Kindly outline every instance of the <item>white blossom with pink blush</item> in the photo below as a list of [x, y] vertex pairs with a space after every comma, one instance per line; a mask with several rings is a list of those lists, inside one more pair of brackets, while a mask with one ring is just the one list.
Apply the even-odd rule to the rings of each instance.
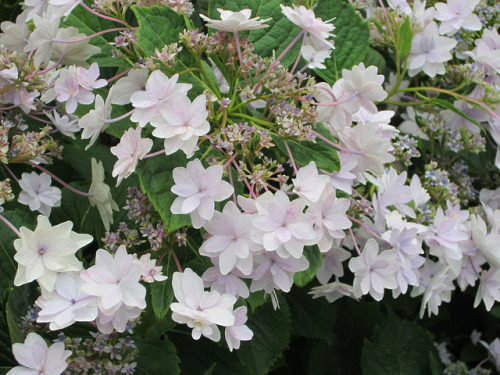
[[292, 179], [294, 187], [294, 192], [300, 197], [306, 200], [310, 204], [318, 201], [330, 179], [325, 175], [319, 175], [318, 170], [314, 161], [311, 161], [308, 165], [299, 169], [295, 179]]
[[328, 283], [332, 276], [341, 277], [344, 275], [344, 271], [342, 263], [343, 262], [351, 257], [351, 253], [348, 251], [343, 249], [337, 245], [330, 248], [330, 250], [326, 252], [322, 253], [322, 261], [321, 265], [316, 274], [316, 277], [320, 283], [323, 285]]
[[72, 231], [73, 223], [69, 221], [53, 226], [52, 227], [47, 217], [40, 215], [38, 217], [37, 227], [32, 231], [24, 227], [20, 228], [21, 237], [13, 242], [16, 250], [14, 258], [18, 263], [18, 269], [14, 281], [14, 285], [19, 286], [35, 280], [39, 283], [45, 295], [49, 295], [54, 289], [58, 272], [80, 271], [83, 267], [81, 262], [75, 257], [75, 253], [82, 247], [88, 244], [93, 240], [92, 236], [85, 234], [78, 234]]
[[474, 307], [476, 307], [483, 301], [487, 311], [490, 311], [493, 306], [494, 302], [500, 302], [500, 269], [491, 268], [487, 271], [483, 270], [481, 273], [481, 277], [479, 286], [474, 303]]
[[334, 171], [329, 175], [330, 179], [330, 184], [336, 189], [341, 190], [349, 194], [353, 193], [352, 192], [352, 186], [356, 178], [355, 174], [351, 172], [357, 165], [357, 162], [353, 154], [346, 153], [342, 152], [338, 152], [339, 161], [340, 167], [340, 171]]
[[354, 295], [359, 298], [363, 295], [370, 294], [375, 300], [379, 301], [383, 298], [385, 289], [395, 289], [398, 285], [396, 278], [396, 273], [400, 266], [396, 250], [386, 250], [379, 253], [379, 246], [375, 239], [370, 238], [366, 243], [364, 248], [360, 256], [351, 259], [349, 263], [349, 268], [354, 274]]
[[291, 256], [297, 259], [301, 258], [304, 246], [309, 245], [313, 245], [317, 243], [317, 238], [313, 226], [314, 216], [303, 212], [307, 202], [300, 198], [290, 201], [287, 195], [283, 191], [278, 191], [274, 196], [272, 202], [269, 203], [267, 209], [263, 209], [257, 206], [258, 214], [253, 217], [253, 224], [255, 228], [252, 234], [252, 239], [257, 243], [262, 244], [266, 251], [276, 251], [279, 256], [283, 258], [287, 258]]
[[129, 176], [134, 172], [138, 162], [140, 160], [150, 151], [153, 145], [153, 141], [150, 138], [141, 138], [141, 128], [137, 127], [136, 129], [130, 128], [124, 133], [118, 145], [110, 148], [112, 154], [118, 157], [118, 159], [114, 166], [112, 174], [113, 177], [117, 177], [117, 187], [121, 182], [121, 181]]
[[242, 272], [245, 275], [251, 275], [253, 264], [253, 254], [262, 249], [262, 246], [254, 242], [250, 237], [252, 229], [252, 216], [247, 214], [242, 214], [233, 202], [229, 200], [224, 207], [222, 213], [215, 211], [212, 219], [204, 224], [204, 227], [211, 236], [202, 245], [199, 250], [200, 254], [211, 258], [217, 257], [220, 270], [223, 275], [227, 274], [235, 268]]
[[332, 20], [324, 21], [320, 17], [316, 18], [314, 11], [303, 6], [299, 6], [293, 5], [293, 8], [281, 4], [282, 13], [293, 23], [300, 27], [304, 32], [308, 33], [312, 38], [316, 38], [318, 42], [324, 44], [328, 47], [333, 49], [334, 47], [333, 41], [327, 39], [336, 36], [330, 32], [336, 28], [333, 24], [329, 23]]
[[88, 69], [81, 67], [77, 67], [77, 74], [79, 85], [84, 88], [91, 91], [95, 89], [101, 88], [107, 85], [107, 81], [104, 79], [98, 79], [100, 72], [98, 64], [96, 62], [92, 63]]
[[248, 341], [252, 339], [253, 333], [245, 324], [247, 320], [247, 306], [242, 306], [232, 311], [235, 317], [235, 321], [234, 325], [226, 328], [225, 331], [225, 338], [230, 351], [232, 352], [234, 348], [235, 349], [239, 349], [241, 341]]
[[336, 198], [336, 191], [332, 187], [328, 185], [320, 197], [317, 203], [311, 205], [306, 212], [314, 216], [314, 228], [318, 241], [318, 246], [321, 252], [328, 252], [332, 247], [335, 239], [340, 239], [345, 237], [344, 231], [352, 226], [351, 221], [347, 218], [346, 213], [350, 205], [350, 201], [344, 198]]
[[95, 320], [98, 312], [97, 305], [97, 297], [88, 295], [80, 289], [83, 282], [78, 272], [65, 272], [57, 274], [54, 291], [50, 297], [41, 296], [35, 302], [41, 309], [38, 314], [37, 322], [42, 323], [50, 323], [49, 328], [52, 330], [59, 330], [69, 326], [76, 322], [89, 322]]
[[210, 267], [203, 273], [202, 278], [206, 287], [210, 287], [210, 291], [216, 291], [222, 294], [224, 293], [228, 293], [236, 297], [248, 298], [250, 294], [247, 284], [241, 279], [246, 276], [244, 275], [236, 269], [226, 274], [222, 274], [216, 262], [214, 262], [216, 258], [212, 258], [212, 261], [215, 265], [215, 267]]
[[[109, 97], [109, 95], [105, 102], [100, 95], [97, 95], [95, 99], [95, 108], [87, 113], [79, 120], [78, 125], [82, 130], [81, 139], [90, 139], [89, 144], [85, 147], [86, 150], [92, 146], [97, 140], [99, 136], [109, 125], [109, 121], [111, 117], [112, 107]], [[110, 90], [110, 95], [111, 93], [113, 90]]]
[[143, 267], [135, 262], [133, 256], [127, 253], [125, 246], [121, 245], [117, 250], [114, 256], [102, 249], [97, 250], [96, 256], [95, 265], [81, 272], [81, 277], [85, 282], [82, 286], [82, 291], [90, 295], [97, 296], [97, 300], [99, 311], [105, 315], [110, 316], [123, 306], [130, 308], [136, 307], [142, 309], [146, 308], [146, 303], [145, 299], [146, 291], [145, 287], [139, 283], [143, 273]]
[[328, 302], [332, 303], [341, 298], [345, 296], [350, 297], [356, 300], [359, 299], [354, 296], [353, 287], [347, 284], [336, 281], [331, 283], [323, 285], [314, 288], [308, 293], [313, 296], [312, 298], [314, 299], [322, 297], [326, 298]]
[[136, 109], [131, 117], [131, 121], [138, 122], [139, 126], [143, 127], [156, 115], [160, 113], [159, 110], [161, 105], [170, 99], [175, 96], [186, 96], [192, 85], [183, 83], [176, 83], [179, 77], [178, 73], [169, 78], [159, 70], [155, 70], [150, 75], [146, 83], [145, 91], [134, 92], [130, 98], [132, 104]]
[[115, 90], [113, 91], [113, 95], [111, 99], [111, 103], [121, 105], [129, 104], [131, 101], [131, 96], [136, 92], [144, 91], [146, 86], [148, 70], [146, 69], [135, 69], [130, 71], [127, 76], [120, 79], [114, 84]]
[[451, 50], [456, 46], [457, 41], [451, 38], [440, 36], [438, 31], [438, 27], [436, 23], [432, 22], [425, 26], [424, 30], [414, 35], [412, 45], [408, 61], [409, 74], [411, 78], [422, 71], [430, 77], [434, 77], [438, 74], [445, 74], [445, 68], [444, 63], [452, 59]]
[[136, 263], [140, 264], [143, 268], [143, 272], [142, 276], [140, 280], [148, 283], [152, 283], [155, 281], [164, 281], [169, 277], [162, 275], [162, 266], [157, 266], [156, 260], [152, 259], [150, 253], [142, 255], [139, 259], [136, 258], [136, 254], [134, 254], [134, 259]]
[[215, 291], [208, 292], [204, 290], [203, 282], [201, 278], [190, 269], [186, 268], [183, 273], [174, 272], [172, 284], [175, 296], [178, 302], [175, 302], [170, 305], [172, 312], [172, 318], [175, 322], [188, 325], [188, 327], [193, 329], [192, 334], [193, 339], [198, 340], [202, 335], [216, 342], [220, 341], [220, 332], [217, 325], [228, 327], [235, 324], [235, 316], [233, 313], [233, 307], [237, 298], [227, 293], [221, 294]]
[[65, 103], [66, 112], [70, 114], [74, 112], [79, 104], [90, 105], [94, 100], [94, 95], [91, 88], [86, 88], [80, 85], [78, 73], [75, 67], [71, 66], [61, 71], [59, 78], [55, 81], [54, 90], [57, 95], [56, 100], [61, 103]]
[[196, 229], [200, 228], [207, 220], [211, 220], [214, 214], [214, 202], [222, 201], [228, 198], [234, 191], [233, 187], [226, 181], [222, 181], [223, 167], [220, 165], [212, 165], [205, 170], [199, 159], [194, 159], [188, 163], [186, 167], [178, 167], [173, 170], [173, 176], [175, 184], [170, 190], [178, 196], [174, 201], [171, 207], [172, 214], [190, 214], [193, 226]]
[[19, 181], [19, 184], [22, 190], [19, 194], [18, 200], [20, 204], [28, 205], [31, 211], [38, 211], [46, 216], [50, 216], [52, 207], [59, 207], [61, 203], [61, 191], [59, 188], [51, 186], [52, 179], [48, 174], [44, 173], [38, 174], [35, 171], [30, 173], [23, 173], [22, 177]]
[[289, 292], [293, 284], [293, 277], [295, 273], [306, 270], [309, 266], [309, 262], [303, 255], [299, 258], [290, 257], [285, 259], [280, 257], [276, 252], [264, 252], [254, 257], [254, 261], [257, 266], [252, 274], [252, 282], [249, 290], [252, 292], [263, 290], [267, 293], [272, 293], [274, 289]]
[[58, 342], [53, 344], [49, 347], [43, 338], [37, 334], [32, 332], [27, 335], [24, 343], [15, 343], [12, 347], [12, 351], [15, 358], [20, 365], [13, 368], [6, 375], [60, 375], [66, 369], [67, 365], [66, 359], [73, 353], [69, 350], [65, 350], [65, 346], [63, 342]]
[[204, 15], [200, 14], [200, 17], [207, 23], [206, 26], [213, 29], [230, 32], [236, 32], [246, 30], [254, 30], [268, 27], [269, 26], [263, 23], [272, 19], [270, 18], [260, 20], [260, 17], [251, 18], [251, 9], [243, 9], [237, 12], [235, 12], [219, 8], [217, 9], [220, 14], [221, 20], [217, 20], [211, 19]]
[[206, 99], [205, 95], [200, 95], [191, 102], [187, 96], [178, 95], [174, 97], [159, 108], [159, 114], [154, 116], [150, 122], [155, 129], [152, 136], [165, 139], [164, 144], [166, 154], [169, 155], [181, 149], [189, 158], [193, 155], [197, 148], [197, 143], [200, 136], [207, 134], [210, 130], [210, 125], [207, 120], [208, 112], [206, 108]]
[[323, 123], [328, 130], [334, 135], [336, 135], [352, 125], [352, 116], [351, 107], [343, 105], [349, 98], [342, 87], [343, 80], [339, 79], [331, 88], [326, 82], [321, 82], [315, 85], [316, 93], [314, 97], [317, 103], [324, 104], [316, 106], [316, 109], [318, 114], [317, 121]]
[[476, 31], [481, 30], [482, 26], [480, 19], [473, 12], [476, 6], [479, 4], [480, 0], [447, 0], [447, 3], [436, 3], [435, 5], [436, 11], [435, 18], [441, 22], [439, 29], [440, 34], [450, 36], [454, 34], [462, 28], [466, 30]]
[[494, 27], [491, 30], [485, 29], [481, 39], [476, 39], [474, 42], [476, 46], [473, 51], [463, 53], [473, 58], [476, 63], [486, 69], [489, 74], [500, 74], [500, 36], [498, 32]]
[[75, 139], [74, 133], [80, 132], [80, 128], [78, 126], [79, 117], [70, 114], [66, 114], [62, 116], [55, 110], [51, 113], [47, 112], [45, 114], [60, 133], [73, 139]]
[[118, 310], [113, 313], [109, 315], [105, 314], [101, 311], [99, 311], [96, 321], [97, 327], [99, 331], [106, 334], [110, 334], [114, 330], [118, 332], [124, 332], [127, 327], [127, 323], [134, 320], [139, 317], [142, 311], [141, 308], [122, 305]]

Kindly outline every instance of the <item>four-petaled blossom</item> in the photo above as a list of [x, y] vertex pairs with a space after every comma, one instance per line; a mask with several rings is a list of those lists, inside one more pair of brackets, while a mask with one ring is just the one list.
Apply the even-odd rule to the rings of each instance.
[[151, 149], [153, 145], [153, 141], [148, 138], [141, 138], [141, 128], [137, 127], [136, 129], [131, 128], [126, 131], [120, 140], [120, 142], [117, 146], [111, 147], [111, 153], [118, 157], [118, 159], [114, 166], [112, 174], [113, 177], [117, 177], [117, 187], [123, 179], [131, 175], [135, 170], [137, 164]]
[[178, 323], [186, 324], [192, 329], [192, 335], [193, 339], [198, 340], [202, 335], [216, 342], [220, 340], [220, 332], [217, 325], [228, 327], [235, 325], [235, 316], [233, 313], [233, 306], [236, 301], [236, 297], [226, 293], [222, 295], [215, 291], [208, 292], [204, 290], [203, 282], [201, 278], [194, 272], [190, 268], [186, 268], [183, 273], [174, 272], [172, 284], [175, 296], [178, 302], [173, 303], [169, 306], [173, 312], [172, 319]]
[[272, 19], [270, 18], [260, 20], [260, 17], [250, 18], [251, 14], [251, 9], [245, 9], [235, 12], [218, 8], [221, 18], [221, 20], [217, 20], [211, 19], [204, 15], [199, 15], [204, 21], [208, 22], [206, 27], [229, 32], [236, 32], [246, 30], [253, 30], [268, 27], [268, 25], [262, 24]]
[[175, 184], [170, 190], [178, 196], [174, 201], [171, 207], [172, 214], [190, 214], [193, 226], [199, 229], [207, 220], [211, 220], [214, 214], [214, 202], [222, 201], [228, 198], [233, 192], [233, 187], [227, 182], [222, 180], [223, 167], [220, 165], [213, 165], [204, 169], [199, 159], [195, 159], [188, 163], [186, 167], [178, 167], [173, 170], [173, 176]]
[[53, 344], [49, 347], [41, 336], [32, 332], [27, 335], [24, 343], [15, 343], [12, 347], [12, 351], [17, 361], [21, 366], [17, 366], [10, 370], [6, 375], [60, 375], [66, 369], [67, 365], [66, 359], [73, 353], [69, 350], [65, 350], [64, 342], [58, 342]]
[[19, 184], [22, 190], [19, 195], [18, 201], [21, 203], [29, 206], [30, 210], [34, 211], [37, 210], [46, 216], [50, 216], [51, 208], [60, 206], [61, 202], [61, 191], [59, 188], [50, 186], [52, 179], [48, 174], [42, 172], [39, 176], [36, 172], [31, 172], [30, 174], [26, 173], [22, 173], [22, 177], [19, 181]]
[[48, 218], [39, 214], [37, 226], [33, 232], [25, 227], [20, 228], [21, 238], [14, 241], [14, 246], [17, 251], [13, 258], [18, 262], [18, 268], [13, 285], [19, 286], [30, 282], [36, 279], [43, 291], [49, 294], [54, 290], [57, 272], [80, 271], [82, 268], [82, 264], [75, 256], [76, 251], [92, 241], [92, 236], [85, 234], [78, 234], [72, 231], [73, 223], [69, 221], [53, 226], [49, 222]]

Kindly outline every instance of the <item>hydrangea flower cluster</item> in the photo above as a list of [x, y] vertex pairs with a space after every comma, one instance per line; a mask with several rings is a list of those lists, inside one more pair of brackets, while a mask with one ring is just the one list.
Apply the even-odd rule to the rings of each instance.
[[[403, 294], [420, 300], [419, 317], [437, 315], [457, 290], [475, 294], [471, 305], [490, 311], [500, 299], [500, 111], [500, 26], [486, 0], [408, 1], [350, 1], [365, 8], [360, 16], [347, 1], [287, 6], [273, 2], [261, 9], [210, 8], [195, 21], [190, 18], [196, 8], [188, 0], [124, 1], [27, 1], [15, 21], [2, 21], [0, 37], [0, 163], [5, 176], [0, 185], [0, 217], [13, 248], [13, 286], [38, 283], [36, 324], [47, 324], [46, 336], [77, 324], [91, 324], [94, 330], [85, 345], [90, 352], [111, 357], [107, 363], [82, 353], [80, 342], [65, 337], [51, 345], [26, 323], [25, 342], [13, 344], [13, 355], [19, 363], [8, 374], [114, 373], [131, 374], [136, 371], [134, 340], [118, 336], [137, 322], [144, 343], [155, 329], [167, 334], [175, 327], [188, 330], [191, 337], [219, 342], [223, 337], [230, 351], [239, 349], [263, 331], [251, 320], [269, 299], [276, 311], [295, 286], [310, 288], [311, 298], [325, 297], [327, 301], [398, 298]], [[357, 57], [357, 46], [350, 53], [345, 18], [348, 14], [366, 37], [366, 49]], [[500, 364], [498, 339], [491, 344], [480, 341], [498, 370]], [[101, 27], [92, 34], [78, 20], [94, 20]], [[36, 225], [30, 218], [29, 210], [39, 212]], [[125, 365], [113, 363], [123, 357]]]

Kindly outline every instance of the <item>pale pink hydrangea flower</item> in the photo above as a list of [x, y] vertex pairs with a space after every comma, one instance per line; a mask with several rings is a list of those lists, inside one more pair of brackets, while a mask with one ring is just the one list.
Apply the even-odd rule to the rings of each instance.
[[104, 79], [98, 79], [100, 72], [98, 64], [96, 62], [92, 63], [88, 69], [81, 67], [77, 67], [77, 74], [79, 85], [84, 88], [91, 91], [95, 89], [101, 88], [107, 85], [107, 81]]
[[217, 325], [228, 327], [235, 324], [235, 316], [233, 313], [233, 306], [236, 301], [236, 297], [226, 293], [222, 295], [215, 291], [208, 292], [204, 290], [203, 282], [201, 278], [188, 267], [183, 273], [174, 272], [172, 284], [175, 296], [178, 302], [175, 302], [170, 305], [172, 312], [172, 318], [175, 322], [188, 325], [192, 329], [192, 335], [193, 339], [198, 340], [202, 335], [216, 342], [220, 341], [220, 332]]
[[248, 341], [252, 339], [253, 333], [245, 324], [247, 320], [247, 306], [241, 306], [233, 311], [235, 318], [235, 324], [225, 329], [225, 338], [229, 348], [231, 352], [235, 349], [239, 349], [241, 341]]
[[222, 20], [217, 20], [211, 19], [204, 15], [199, 15], [206, 23], [207, 28], [212, 28], [218, 30], [230, 32], [234, 32], [259, 29], [268, 27], [268, 25], [262, 24], [272, 19], [270, 18], [260, 20], [260, 17], [251, 18], [251, 9], [243, 9], [237, 12], [217, 8]]
[[103, 223], [106, 230], [109, 232], [110, 226], [113, 222], [113, 211], [118, 211], [119, 209], [111, 194], [109, 186], [104, 181], [105, 175], [102, 161], [97, 162], [95, 158], [91, 158], [92, 182], [88, 193], [93, 195], [89, 199], [92, 206], [97, 206], [100, 215]]
[[97, 297], [97, 304], [100, 312], [107, 316], [111, 315], [124, 306], [131, 308], [145, 309], [146, 305], [145, 297], [146, 293], [145, 287], [139, 283], [143, 273], [143, 266], [135, 262], [133, 256], [127, 253], [125, 246], [121, 245], [117, 250], [114, 256], [104, 250], [100, 249], [96, 252], [95, 265], [81, 272], [81, 277], [85, 281], [81, 288], [83, 292]]
[[162, 106], [159, 110], [160, 114], [154, 116], [151, 120], [151, 125], [155, 128], [153, 132], [153, 136], [165, 139], [164, 144], [166, 155], [172, 154], [180, 149], [189, 157], [193, 155], [197, 148], [197, 143], [200, 136], [207, 134], [210, 130], [210, 125], [207, 120], [208, 112], [206, 108], [206, 99], [205, 95], [200, 95], [191, 102], [187, 96], [180, 95], [174, 97]]
[[37, 322], [42, 323], [50, 323], [49, 328], [52, 330], [59, 330], [69, 326], [76, 322], [87, 322], [95, 320], [98, 312], [97, 305], [97, 297], [89, 295], [81, 290], [83, 282], [78, 272], [64, 272], [57, 275], [53, 294], [49, 297], [41, 296], [35, 302], [41, 309], [38, 315]]
[[479, 286], [474, 303], [474, 307], [476, 307], [483, 301], [485, 305], [487, 311], [490, 311], [495, 301], [500, 302], [500, 269], [491, 268], [487, 271], [483, 270], [481, 273], [481, 278]]
[[481, 38], [474, 41], [476, 48], [472, 51], [463, 52], [464, 54], [472, 57], [476, 62], [487, 70], [489, 74], [500, 74], [500, 36], [497, 30], [493, 28], [492, 30], [485, 29]]
[[414, 76], [422, 71], [430, 77], [434, 77], [438, 74], [445, 74], [445, 69], [444, 62], [451, 60], [452, 56], [450, 52], [456, 45], [457, 41], [451, 38], [440, 36], [438, 31], [438, 27], [436, 23], [432, 22], [425, 26], [424, 30], [414, 35], [411, 49], [408, 61], [408, 68], [410, 77]]
[[153, 141], [148, 138], [141, 138], [141, 128], [137, 127], [136, 129], [130, 128], [124, 133], [118, 145], [110, 148], [110, 150], [113, 155], [117, 156], [118, 159], [114, 166], [112, 174], [113, 177], [117, 177], [117, 187], [121, 182], [121, 181], [129, 176], [134, 172], [138, 162], [140, 160], [150, 151], [153, 145]]
[[342, 263], [343, 262], [351, 257], [351, 253], [337, 246], [333, 246], [326, 252], [322, 253], [322, 263], [315, 276], [322, 285], [326, 285], [333, 275], [339, 278], [344, 275], [344, 271]]
[[69, 114], [67, 114], [62, 116], [55, 110], [51, 113], [46, 112], [45, 114], [60, 133], [73, 139], [75, 139], [74, 133], [81, 131], [78, 125], [79, 117]]
[[10, 370], [6, 375], [60, 375], [66, 369], [67, 365], [66, 359], [73, 353], [69, 350], [65, 350], [65, 346], [63, 342], [58, 342], [53, 344], [49, 347], [43, 338], [37, 334], [32, 332], [27, 335], [24, 343], [15, 343], [12, 347], [12, 351], [17, 361], [21, 366], [17, 366]]
[[120, 79], [112, 86], [115, 88], [113, 95], [111, 99], [110, 98], [112, 104], [124, 105], [131, 102], [131, 96], [136, 92], [144, 91], [146, 89], [147, 75], [149, 71], [146, 69], [135, 69], [130, 71], [127, 76]]
[[325, 175], [319, 175], [315, 161], [311, 161], [308, 165], [299, 169], [295, 179], [292, 179], [294, 187], [294, 192], [300, 197], [306, 200], [309, 204], [317, 202], [320, 198], [330, 179]]
[[[352, 107], [344, 105], [350, 97], [346, 94], [342, 87], [343, 80], [339, 79], [333, 86], [329, 86], [327, 82], [321, 82], [315, 85], [317, 93], [314, 98], [319, 103], [324, 105], [318, 105], [316, 109], [318, 113], [317, 121], [323, 123], [328, 130], [334, 135], [342, 132], [346, 127], [350, 127], [352, 124]], [[339, 103], [334, 105], [325, 105], [334, 102]]]
[[136, 258], [136, 254], [134, 254], [134, 258], [136, 263], [140, 263], [143, 268], [143, 272], [141, 278], [141, 280], [148, 283], [152, 283], [155, 281], [164, 281], [169, 277], [162, 275], [162, 266], [157, 266], [155, 260], [151, 258], [151, 254], [143, 254], [139, 259]]
[[336, 36], [330, 32], [335, 29], [334, 25], [329, 23], [332, 20], [325, 21], [316, 17], [314, 11], [303, 6], [299, 6], [293, 5], [293, 8], [281, 4], [282, 13], [293, 23], [300, 27], [303, 31], [309, 33], [310, 37], [316, 38], [319, 42], [324, 44], [330, 48], [334, 48], [333, 41], [326, 39]]
[[38, 174], [35, 171], [30, 173], [23, 173], [22, 177], [19, 181], [19, 184], [22, 190], [19, 195], [18, 200], [21, 204], [28, 205], [31, 211], [38, 211], [46, 216], [50, 216], [52, 207], [58, 207], [61, 203], [61, 191], [59, 188], [51, 186], [52, 179], [48, 174], [44, 173]]
[[480, 19], [473, 12], [475, 8], [479, 3], [480, 0], [447, 0], [447, 3], [436, 3], [435, 5], [436, 11], [435, 18], [441, 22], [439, 29], [440, 34], [451, 36], [461, 29], [476, 31], [481, 30], [482, 26]]
[[280, 257], [287, 258], [291, 256], [297, 259], [301, 258], [304, 246], [316, 244], [317, 240], [316, 234], [313, 228], [314, 216], [303, 212], [306, 202], [300, 198], [290, 201], [287, 195], [281, 191], [277, 191], [266, 210], [258, 206], [258, 215], [254, 216], [253, 221], [255, 228], [252, 234], [252, 239], [263, 246], [266, 251], [276, 251]]
[[100, 95], [97, 95], [95, 99], [95, 108], [86, 114], [79, 120], [78, 125], [83, 130], [81, 136], [82, 139], [90, 139], [89, 144], [85, 147], [86, 150], [92, 146], [97, 140], [99, 136], [109, 125], [109, 121], [111, 117], [112, 106], [108, 96], [105, 102]]
[[99, 311], [96, 321], [97, 327], [99, 331], [106, 334], [110, 334], [114, 330], [118, 332], [124, 332], [127, 327], [127, 323], [138, 318], [142, 311], [141, 308], [135, 307], [130, 307], [126, 305], [122, 305], [120, 308], [113, 313], [109, 315], [102, 313], [104, 312]]
[[193, 226], [197, 229], [201, 227], [207, 220], [211, 220], [214, 214], [214, 202], [222, 201], [228, 198], [233, 192], [233, 187], [227, 182], [222, 180], [223, 167], [220, 165], [212, 165], [205, 170], [199, 159], [195, 159], [188, 163], [186, 167], [178, 167], [173, 170], [173, 176], [175, 184], [170, 190], [178, 196], [174, 201], [171, 207], [172, 214], [190, 214]]
[[237, 268], [226, 274], [222, 274], [218, 266], [216, 258], [211, 258], [213, 264], [214, 263], [215, 267], [210, 267], [203, 273], [202, 278], [206, 287], [210, 287], [210, 291], [216, 291], [222, 294], [224, 293], [228, 293], [236, 297], [248, 298], [250, 293], [247, 284], [241, 279], [245, 277]]
[[132, 94], [130, 98], [132, 104], [136, 109], [130, 119], [135, 122], [139, 122], [139, 126], [144, 127], [155, 115], [159, 114], [159, 109], [162, 104], [168, 101], [172, 97], [181, 95], [185, 96], [192, 86], [191, 84], [177, 83], [179, 77], [178, 73], [169, 78], [165, 74], [158, 70], [154, 70], [149, 77], [146, 83], [145, 91], [139, 91]]
[[341, 298], [345, 296], [350, 297], [356, 300], [358, 299], [354, 294], [353, 287], [347, 284], [336, 281], [331, 283], [323, 285], [314, 288], [308, 293], [313, 296], [312, 298], [314, 299], [322, 297], [326, 298], [328, 302], [332, 303]]
[[370, 294], [375, 300], [380, 301], [383, 297], [384, 293], [384, 289], [395, 289], [398, 285], [396, 278], [396, 273], [400, 266], [396, 251], [394, 250], [387, 250], [379, 253], [379, 247], [375, 239], [370, 238], [366, 243], [364, 248], [360, 256], [351, 259], [349, 263], [349, 268], [354, 274], [354, 295], [359, 298], [363, 295]]
[[251, 215], [241, 213], [235, 204], [230, 200], [224, 207], [222, 213], [215, 211], [212, 219], [204, 224], [204, 227], [211, 236], [202, 245], [199, 250], [201, 255], [218, 258], [218, 262], [221, 273], [225, 275], [236, 268], [245, 275], [251, 275], [253, 264], [253, 253], [263, 248], [251, 240], [250, 235], [252, 228], [252, 219]]

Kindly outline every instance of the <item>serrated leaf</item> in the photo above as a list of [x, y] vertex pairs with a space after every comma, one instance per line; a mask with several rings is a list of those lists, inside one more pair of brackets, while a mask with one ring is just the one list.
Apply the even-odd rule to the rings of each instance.
[[321, 253], [317, 245], [312, 246], [304, 246], [304, 255], [309, 262], [309, 266], [306, 270], [299, 272], [295, 273], [293, 278], [294, 280], [294, 284], [298, 286], [304, 286], [310, 282], [315, 276], [317, 271], [322, 263], [322, 258]]
[[294, 288], [290, 293], [284, 294], [289, 306], [293, 318], [292, 323], [292, 334], [311, 339], [324, 340], [330, 344], [333, 336], [333, 330], [337, 316], [335, 304], [327, 302], [326, 299], [313, 299], [304, 288]]
[[332, 85], [342, 76], [342, 70], [351, 68], [355, 65], [360, 63], [366, 55], [369, 48], [369, 27], [367, 22], [363, 20], [350, 3], [339, 0], [320, 0], [314, 10], [316, 15], [324, 20], [335, 18], [332, 22], [335, 26], [333, 33], [336, 35], [333, 40], [335, 47], [330, 58], [326, 59], [323, 64], [328, 68], [324, 69], [316, 69], [313, 71]]
[[178, 42], [180, 33], [186, 28], [183, 16], [168, 7], [160, 7], [156, 6], [148, 7], [141, 7], [136, 5], [131, 7], [137, 19], [139, 26], [136, 34], [138, 39], [136, 45], [145, 52], [147, 56], [152, 56], [155, 52], [156, 48], [160, 50], [166, 45], [171, 43]]
[[138, 350], [137, 362], [137, 366], [135, 374], [140, 375], [156, 375], [161, 374], [176, 375], [181, 373], [179, 365], [180, 362], [175, 345], [165, 336], [162, 336], [155, 340], [142, 341], [136, 342]]
[[[286, 141], [291, 151], [293, 157], [295, 161], [302, 166], [308, 165], [311, 161], [315, 161], [318, 169], [322, 169], [330, 172], [339, 169], [339, 163], [336, 150], [322, 141], [318, 139], [316, 143], [308, 141], [299, 141], [292, 139], [287, 139]], [[271, 133], [273, 141], [280, 150], [286, 155], [288, 154], [284, 139], [275, 134]]]
[[[217, 9], [221, 8], [225, 10], [238, 11], [245, 9], [252, 9], [252, 17], [273, 18], [264, 24], [270, 25], [267, 28], [259, 29], [248, 32], [239, 32], [243, 36], [247, 36], [249, 40], [254, 46], [254, 52], [263, 57], [273, 57], [273, 49], [277, 58], [281, 53], [293, 40], [300, 33], [300, 28], [295, 25], [283, 15], [280, 5], [291, 5], [292, 1], [288, 0], [210, 0], [208, 16], [214, 19], [220, 19], [220, 15]], [[294, 62], [296, 58], [300, 48], [301, 41], [299, 39], [294, 46], [283, 58], [280, 62], [283, 66], [288, 66]]]
[[364, 375], [425, 375], [430, 373], [430, 355], [435, 349], [429, 334], [423, 329], [417, 326], [416, 324], [401, 320], [393, 315], [382, 326], [377, 326], [374, 332], [373, 339], [369, 341], [365, 339], [361, 359], [361, 364]]
[[398, 31], [399, 40], [399, 44], [400, 56], [404, 58], [409, 55], [411, 48], [412, 44], [413, 34], [411, 27], [410, 18], [406, 17], [405, 21], [401, 25]]
[[173, 169], [177, 167], [185, 167], [187, 163], [187, 159], [181, 150], [171, 155], [167, 156], [162, 155], [148, 159], [139, 163], [137, 171], [142, 189], [149, 197], [156, 210], [158, 211], [164, 224], [166, 234], [171, 233], [181, 227], [190, 225], [191, 221], [189, 215], [183, 215], [173, 214], [170, 209], [173, 202], [177, 196], [169, 190], [174, 185], [173, 174]]
[[[105, 30], [116, 27], [116, 25], [110, 21], [97, 17], [89, 12], [81, 6], [77, 6], [71, 13], [63, 23], [62, 26], [72, 26], [77, 28], [82, 33], [89, 35]], [[114, 48], [108, 43], [113, 40], [113, 34], [104, 34], [92, 38], [89, 43], [101, 49], [100, 53], [96, 54], [91, 57], [91, 61], [98, 63], [100, 68], [107, 67], [129, 68], [131, 66], [125, 59], [112, 57], [112, 52]]]
[[254, 314], [250, 315], [247, 324], [254, 334], [252, 340], [246, 342], [242, 342], [238, 354], [240, 360], [256, 375], [267, 374], [274, 362], [280, 357], [287, 346], [288, 346], [291, 334], [291, 316], [289, 308], [285, 300], [280, 298], [280, 309], [274, 310], [270, 302], [256, 310]]

